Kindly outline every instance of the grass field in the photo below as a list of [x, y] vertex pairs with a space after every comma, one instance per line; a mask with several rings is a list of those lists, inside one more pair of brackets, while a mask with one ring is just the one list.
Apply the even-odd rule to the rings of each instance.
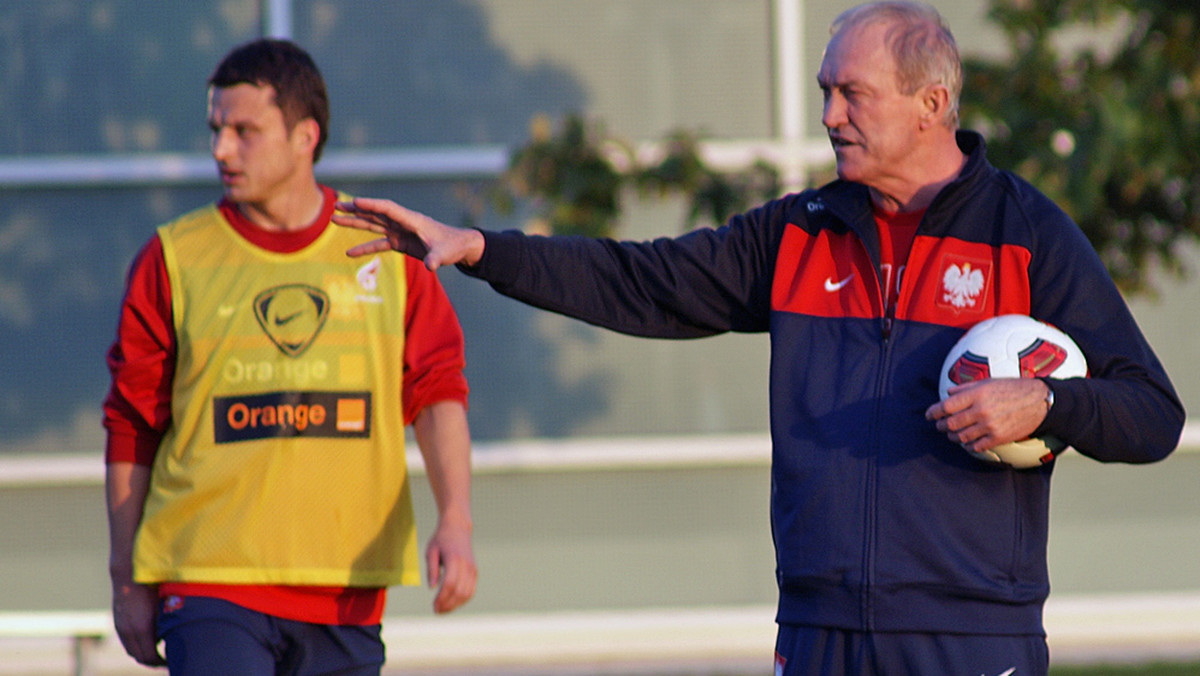
[[[1151, 663], [1149, 664], [1073, 666], [1050, 667], [1049, 676], [1200, 676], [1200, 663]], [[745, 676], [741, 674], [728, 676]]]
[[[1181, 663], [1175, 662], [1160, 662], [1156, 663], [1132, 664], [1052, 666], [1049, 671], [1049, 676], [1200, 676], [1200, 662]], [[519, 668], [500, 671], [505, 676], [711, 676], [749, 676], [750, 672], [740, 668], [727, 671], [719, 668], [715, 670], [697, 667], [693, 670], [684, 669], [658, 673], [652, 669], [647, 671], [623, 668], [603, 669], [589, 669], [576, 666], [557, 669], [546, 667], [524, 670]], [[456, 676], [481, 676], [488, 672], [471, 670]]]
[[1200, 675], [1200, 663], [1190, 663], [1164, 664], [1086, 666], [1054, 667], [1050, 669], [1050, 676], [1193, 676]]
[[[1200, 676], [1200, 662], [1196, 663], [1158, 663], [1106, 665], [1070, 666], [1050, 667], [1049, 676]], [[746, 676], [745, 673], [716, 674], [706, 673], [692, 676]], [[676, 673], [669, 676], [685, 676]], [[583, 676], [575, 672], [572, 676]]]
[[[1050, 667], [1049, 676], [1200, 676], [1200, 663], [1149, 663], [1145, 664], [1068, 666]], [[690, 675], [674, 672], [669, 675], [660, 676], [746, 676], [745, 672], [722, 674], [714, 674], [710, 672], [700, 672]], [[569, 676], [612, 676], [612, 672], [594, 675], [586, 675], [582, 672], [572, 671]]]

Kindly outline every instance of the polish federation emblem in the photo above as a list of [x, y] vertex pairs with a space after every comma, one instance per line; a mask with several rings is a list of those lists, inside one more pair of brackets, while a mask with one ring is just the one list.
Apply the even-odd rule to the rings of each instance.
[[292, 357], [297, 357], [307, 350], [322, 328], [329, 313], [330, 300], [327, 294], [319, 288], [301, 284], [290, 284], [271, 288], [259, 294], [254, 301], [255, 315], [261, 328], [281, 352]]
[[982, 309], [982, 300], [990, 278], [991, 266], [990, 262], [984, 261], [958, 260], [947, 262], [941, 275], [941, 281], [936, 301], [938, 305], [957, 311], [978, 311]]

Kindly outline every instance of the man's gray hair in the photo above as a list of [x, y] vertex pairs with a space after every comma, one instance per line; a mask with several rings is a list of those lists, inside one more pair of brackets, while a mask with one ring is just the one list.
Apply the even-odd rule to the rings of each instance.
[[902, 93], [912, 94], [927, 84], [942, 84], [949, 92], [949, 105], [942, 122], [953, 129], [958, 126], [959, 99], [961, 94], [963, 77], [961, 58], [954, 38], [946, 21], [933, 7], [919, 2], [900, 0], [885, 0], [856, 6], [841, 13], [832, 23], [830, 31], [833, 37], [848, 29], [879, 23], [891, 25], [885, 37], [897, 64], [898, 87]]

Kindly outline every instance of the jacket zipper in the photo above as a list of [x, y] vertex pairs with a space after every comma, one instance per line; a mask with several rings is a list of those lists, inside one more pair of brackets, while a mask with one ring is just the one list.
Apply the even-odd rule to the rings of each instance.
[[[874, 631], [874, 586], [876, 571], [878, 532], [878, 459], [883, 447], [882, 414], [891, 357], [890, 339], [895, 323], [896, 308], [900, 306], [904, 289], [904, 273], [911, 258], [911, 250], [904, 266], [895, 267], [894, 278], [887, 280], [894, 289], [884, 289], [880, 284], [882, 276], [878, 263], [872, 266], [875, 277], [874, 291], [878, 294], [881, 311], [880, 354], [880, 371], [876, 380], [876, 404], [874, 414], [874, 430], [871, 440], [874, 452], [870, 456], [866, 485], [866, 530], [864, 558], [862, 604], [863, 620], [866, 631]], [[888, 292], [894, 290], [895, 295], [894, 302], [888, 303]]]
[[874, 589], [877, 555], [878, 501], [877, 497], [878, 459], [882, 446], [882, 414], [887, 374], [887, 364], [890, 357], [890, 337], [894, 322], [894, 314], [886, 305], [886, 295], [880, 284], [882, 276], [877, 264], [873, 264], [872, 269], [875, 279], [872, 288], [877, 296], [881, 312], [879, 355], [881, 367], [875, 383], [876, 404], [873, 413], [873, 433], [870, 441], [873, 453], [869, 454], [865, 480], [865, 509], [863, 567], [863, 583], [861, 595], [861, 608], [864, 631], [874, 631]]

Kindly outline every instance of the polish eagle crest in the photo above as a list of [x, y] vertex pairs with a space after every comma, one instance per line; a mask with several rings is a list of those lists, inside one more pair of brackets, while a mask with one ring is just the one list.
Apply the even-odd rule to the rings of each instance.
[[957, 309], [962, 309], [975, 306], [985, 285], [985, 275], [981, 269], [972, 267], [971, 262], [964, 262], [960, 265], [951, 263], [946, 269], [942, 278], [942, 300]]

